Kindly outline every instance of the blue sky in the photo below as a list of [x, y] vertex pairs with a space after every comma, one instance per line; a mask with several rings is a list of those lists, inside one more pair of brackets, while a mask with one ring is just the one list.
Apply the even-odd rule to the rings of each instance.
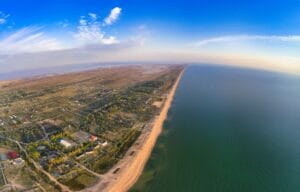
[[[117, 7], [121, 7], [123, 11], [122, 20], [115, 28], [121, 30], [127, 27], [146, 24], [165, 33], [171, 33], [171, 35], [193, 35], [191, 37], [221, 35], [234, 33], [285, 34], [296, 34], [300, 33], [299, 21], [300, 13], [300, 0], [267, 0], [263, 1], [235, 0], [207, 0], [203, 1], [179, 0], [168, 1], [134, 0], [120, 1], [114, 0], [50, 0], [25, 0], [21, 1], [13, 0], [2, 0], [0, 8], [3, 13], [11, 15], [9, 19], [14, 23], [13, 28], [15, 29], [32, 25], [39, 25], [51, 27], [59, 31], [57, 23], [67, 20], [72, 27], [76, 27], [79, 17], [91, 12], [96, 13], [101, 18], [105, 17], [112, 8]], [[2, 25], [1, 30], [6, 30]]]
[[[145, 0], [23, 0], [1, 0], [0, 5], [0, 67], [10, 64], [7, 70], [17, 70], [22, 68], [39, 67], [50, 65], [70, 64], [82, 62], [129, 61], [178, 62], [201, 62], [229, 64], [291, 72], [300, 72], [300, 59], [298, 55], [300, 48], [300, 0], [266, 0], [262, 1], [256, 0], [200, 0], [196, 1], [188, 0], [167, 0], [161, 1]], [[50, 55], [57, 55], [56, 59], [48, 63], [43, 61]], [[29, 59], [35, 57], [34, 63]]]

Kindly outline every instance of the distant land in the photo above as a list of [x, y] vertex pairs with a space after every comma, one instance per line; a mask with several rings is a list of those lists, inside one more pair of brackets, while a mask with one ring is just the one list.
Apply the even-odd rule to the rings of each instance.
[[[11, 80], [27, 78], [31, 78], [45, 76], [50, 76], [68, 73], [78, 72], [100, 68], [115, 67], [121, 66], [142, 65], [160, 65], [163, 63], [149, 62], [107, 62], [103, 63], [90, 63], [78, 64], [60, 65], [49, 67], [44, 67], [28, 69], [22, 69], [4, 72], [0, 72], [0, 81], [3, 80]], [[168, 64], [170, 63], [165, 63]]]
[[17, 70], [5, 72], [0, 72], [0, 80], [11, 80], [16, 79], [29, 78], [43, 76], [55, 75], [74, 72], [79, 72], [81, 71], [95, 69], [105, 67], [112, 67], [121, 66], [132, 65], [132, 63], [117, 63], [113, 62], [115, 63], [101, 63], [81, 64], [61, 65], [50, 67], [44, 67], [29, 69]]

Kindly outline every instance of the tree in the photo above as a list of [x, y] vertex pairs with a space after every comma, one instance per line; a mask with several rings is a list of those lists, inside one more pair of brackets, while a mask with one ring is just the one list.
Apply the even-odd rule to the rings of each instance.
[[31, 155], [34, 160], [38, 160], [40, 157], [40, 153], [37, 151], [33, 151], [31, 154]]

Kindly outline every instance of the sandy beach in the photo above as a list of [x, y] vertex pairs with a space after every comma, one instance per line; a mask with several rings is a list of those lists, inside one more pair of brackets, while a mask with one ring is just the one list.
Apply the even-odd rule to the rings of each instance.
[[166, 99], [159, 115], [155, 117], [153, 122], [150, 127], [145, 130], [140, 136], [135, 143], [128, 151], [125, 155], [123, 159], [118, 162], [110, 171], [101, 177], [101, 182], [90, 188], [85, 191], [98, 192], [98, 191], [117, 192], [124, 192], [129, 190], [133, 186], [140, 176], [155, 145], [156, 141], [162, 130], [164, 121], [167, 117], [168, 111], [170, 107], [178, 85], [180, 81], [183, 71], [182, 71], [178, 77], [175, 83], [169, 93]]

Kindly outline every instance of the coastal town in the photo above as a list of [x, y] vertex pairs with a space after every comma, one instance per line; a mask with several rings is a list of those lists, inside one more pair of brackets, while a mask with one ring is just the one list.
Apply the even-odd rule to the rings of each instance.
[[135, 65], [133, 66], [111, 67], [81, 72], [19, 80], [8, 81], [0, 84], [0, 191], [78, 191], [93, 190], [97, 186], [103, 187], [106, 175], [122, 173], [121, 167], [116, 167], [119, 161], [127, 156], [135, 156], [137, 152], [133, 150], [127, 151], [137, 142], [145, 141], [153, 126], [153, 120], [161, 111], [168, 97], [184, 67], [180, 65]]

